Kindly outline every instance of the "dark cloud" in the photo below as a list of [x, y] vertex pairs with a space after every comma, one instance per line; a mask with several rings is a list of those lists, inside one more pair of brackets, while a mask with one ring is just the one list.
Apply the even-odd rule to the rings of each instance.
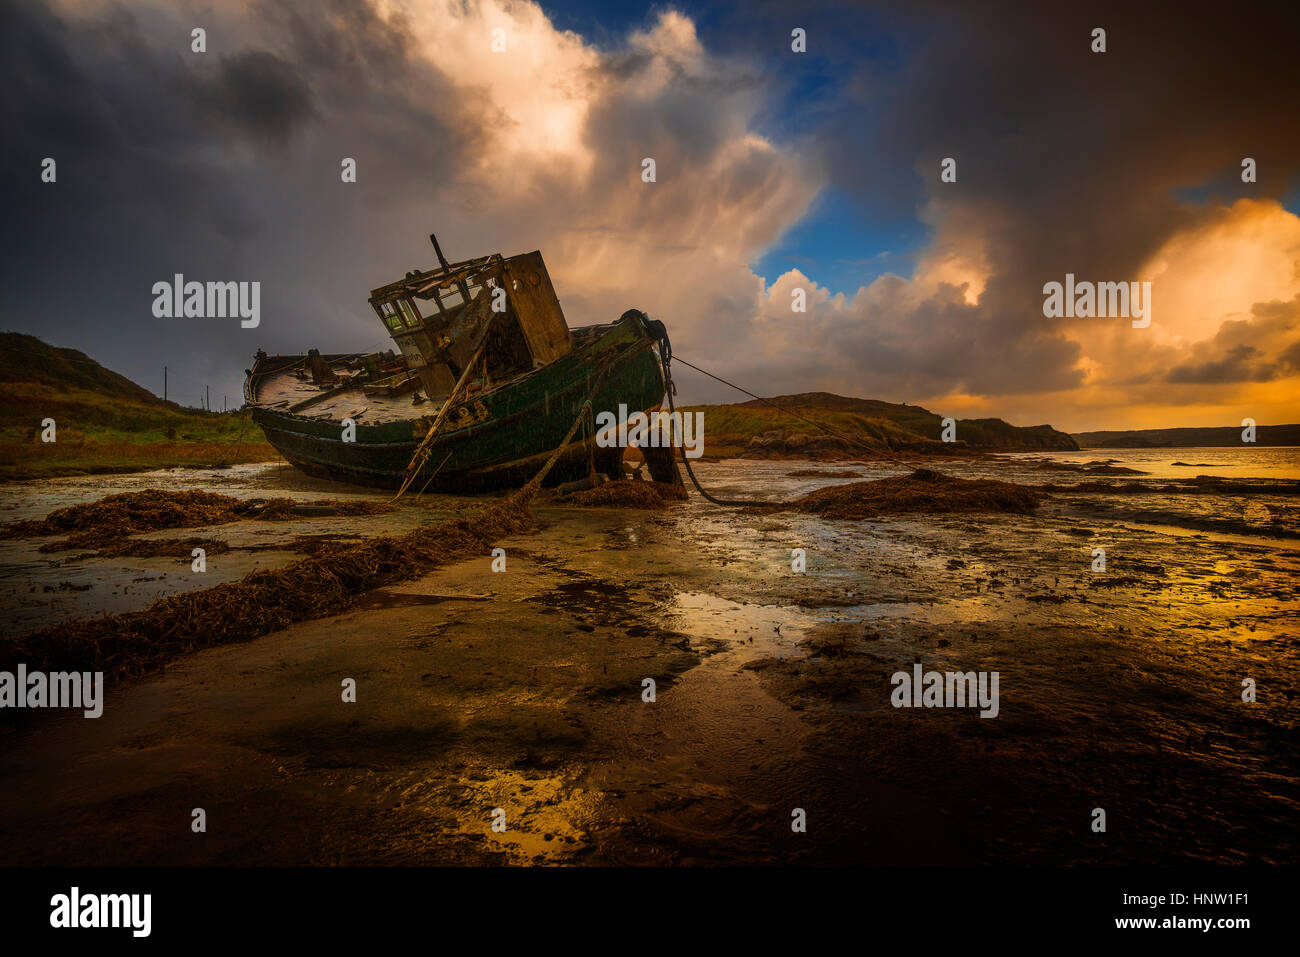
[[1271, 363], [1261, 363], [1259, 350], [1252, 346], [1243, 344], [1231, 348], [1222, 358], [1199, 363], [1186, 363], [1171, 370], [1166, 381], [1173, 383], [1217, 384], [1250, 381], [1270, 381], [1276, 377], [1278, 372], [1277, 366]]
[[238, 138], [282, 145], [311, 118], [314, 111], [311, 93], [302, 75], [291, 65], [272, 53], [265, 51], [245, 51], [219, 57], [217, 75], [212, 82], [197, 85], [194, 96], [197, 102], [207, 113], [232, 126]]
[[1188, 360], [1172, 367], [1164, 380], [1170, 383], [1207, 385], [1268, 382], [1300, 372], [1300, 343], [1295, 338], [1300, 325], [1300, 296], [1287, 302], [1276, 301], [1256, 304], [1249, 319], [1224, 321], [1211, 339], [1192, 344]]
[[[351, 348], [383, 337], [365, 314], [365, 291], [402, 269], [413, 239], [428, 233], [432, 208], [480, 138], [475, 97], [453, 96], [449, 79], [413, 52], [402, 20], [381, 22], [366, 2], [335, 0], [296, 12], [276, 3], [255, 6], [250, 13], [116, 6], [59, 14], [38, 2], [0, 4], [0, 116], [7, 142], [0, 160], [0, 198], [7, 218], [0, 245], [0, 323], [89, 353], [148, 386], [158, 383], [163, 363], [171, 365], [173, 394], [192, 403], [204, 383], [237, 397], [242, 370], [255, 349]], [[161, 322], [150, 314], [152, 284], [178, 272], [197, 278], [263, 282], [263, 322], [257, 331], [218, 322]], [[343, 156], [358, 160], [359, 183], [345, 188], [339, 178]], [[208, 30], [206, 54], [192, 53], [190, 30], [197, 24]], [[40, 182], [40, 163], [47, 155], [57, 161], [57, 184]]]

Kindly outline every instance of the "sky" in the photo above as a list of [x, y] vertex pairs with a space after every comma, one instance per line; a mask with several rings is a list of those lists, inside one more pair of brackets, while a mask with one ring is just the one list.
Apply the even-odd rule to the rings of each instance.
[[[921, 404], [941, 414], [1079, 430], [1300, 422], [1300, 60], [1293, 51], [1300, 13], [1249, 6], [1087, 3], [1065, 11], [1043, 3], [646, 4], [333, 0], [302, 4], [238, 0], [12, 0], [0, 6], [1, 205], [0, 327], [80, 350], [159, 393], [166, 364], [171, 398], [194, 405], [205, 387], [235, 403], [252, 353], [350, 352], [390, 346], [366, 299], [370, 289], [432, 264], [431, 230], [452, 259], [541, 249], [571, 326], [610, 321], [632, 306], [666, 322], [677, 355], [763, 395], [821, 391]], [[262, 322], [153, 316], [153, 285], [178, 273], [197, 281], [260, 281]], [[1044, 316], [1044, 285], [1069, 275], [1092, 282], [1151, 282], [1151, 321]], [[738, 401], [746, 398], [679, 365], [680, 401]], [[356, 182], [342, 182], [342, 159], [356, 160]], [[56, 182], [42, 182], [43, 159], [56, 159]], [[1256, 182], [1241, 182], [1244, 158], [1255, 160]], [[206, 51], [191, 49], [193, 28], [206, 30]], [[1092, 51], [1096, 27], [1106, 29], [1106, 52]], [[944, 159], [955, 159], [955, 182], [939, 176]], [[792, 50], [792, 30], [804, 30], [806, 52]], [[642, 181], [644, 159], [655, 159], [655, 182]]]

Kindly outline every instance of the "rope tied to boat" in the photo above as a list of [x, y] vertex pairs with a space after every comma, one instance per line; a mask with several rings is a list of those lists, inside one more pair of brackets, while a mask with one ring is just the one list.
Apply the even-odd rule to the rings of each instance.
[[[594, 455], [595, 423], [592, 402], [598, 389], [616, 360], [623, 358], [629, 350], [623, 349], [604, 358], [596, 366], [587, 395], [572, 425], [549, 459], [525, 487], [536, 489], [569, 444], [580, 426], [586, 422], [591, 423], [589, 429], [584, 429], [584, 444], [588, 445], [589, 455]], [[454, 396], [458, 389], [454, 389], [422, 442], [417, 448], [408, 467], [408, 473], [397, 493], [391, 501], [396, 501], [410, 486], [427, 461], [432, 451], [432, 441], [444, 420], [444, 412], [450, 408]], [[466, 381], [478, 357], [477, 353], [463, 374], [462, 381]], [[450, 452], [438, 467], [439, 472], [450, 456]], [[434, 476], [430, 476], [420, 494], [426, 489]]]
[[[914, 471], [920, 468], [888, 454], [860, 439], [835, 430], [792, 409], [782, 407], [736, 384], [711, 373], [679, 357], [677, 361], [770, 407], [790, 414], [827, 433], [835, 436], [870, 453]], [[663, 322], [651, 319], [644, 313], [634, 309], [624, 313], [624, 318], [633, 315], [639, 316], [648, 334], [657, 344], [664, 378], [670, 413], [669, 432], [676, 417], [674, 398], [676, 390], [671, 371], [671, 363], [674, 357], [667, 331]], [[675, 443], [680, 446], [682, 460], [693, 485], [705, 499], [716, 505], [742, 507], [772, 505], [771, 501], [752, 499], [725, 499], [713, 495], [703, 488], [693, 470], [683, 443]]]
[[428, 431], [413, 453], [401, 485], [391, 501], [395, 501], [407, 491], [419, 473], [426, 465], [430, 456], [433, 439], [441, 428], [461, 392], [467, 389], [479, 359], [484, 355], [488, 342], [488, 333], [498, 313], [493, 313], [484, 324], [479, 345], [441, 407]]

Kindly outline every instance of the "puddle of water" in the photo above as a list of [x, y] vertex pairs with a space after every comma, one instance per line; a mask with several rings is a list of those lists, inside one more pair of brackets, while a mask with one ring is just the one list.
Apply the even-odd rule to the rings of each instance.
[[[501, 851], [512, 864], [559, 863], [590, 844], [580, 822], [591, 818], [600, 801], [600, 795], [578, 787], [562, 776], [527, 776], [515, 771], [495, 769], [487, 781], [462, 776], [456, 785], [468, 796], [459, 802], [466, 811], [459, 818], [460, 833], [472, 837], [481, 837], [489, 848]], [[504, 825], [504, 830], [494, 829], [496, 821]], [[505, 813], [498, 817], [497, 809]]]
[[767, 606], [732, 601], [702, 592], [681, 592], [676, 595], [672, 605], [665, 613], [665, 626], [704, 640], [723, 641], [731, 652], [740, 652], [743, 661], [765, 657], [785, 657], [797, 653], [795, 644], [823, 619], [794, 606]]

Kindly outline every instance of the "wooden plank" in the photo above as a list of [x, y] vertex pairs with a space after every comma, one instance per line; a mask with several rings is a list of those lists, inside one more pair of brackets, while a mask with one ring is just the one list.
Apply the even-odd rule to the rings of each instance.
[[502, 276], [508, 299], [512, 305], [534, 361], [538, 363], [548, 364], [568, 354], [572, 346], [569, 330], [540, 252], [536, 251], [504, 260]]

